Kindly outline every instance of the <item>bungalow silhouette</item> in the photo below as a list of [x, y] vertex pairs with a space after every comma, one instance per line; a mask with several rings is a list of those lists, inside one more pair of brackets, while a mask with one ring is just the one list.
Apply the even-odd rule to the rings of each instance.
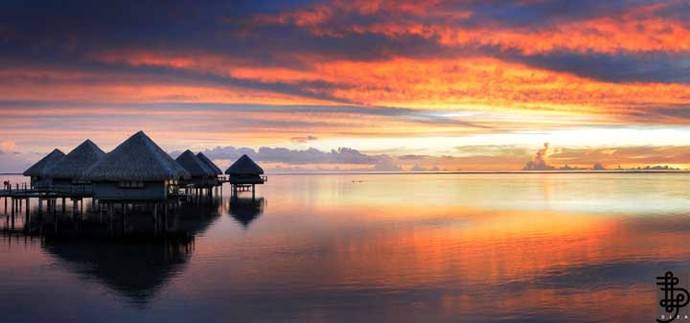
[[214, 187], [217, 183], [215, 171], [208, 166], [207, 163], [198, 158], [194, 153], [189, 150], [187, 150], [176, 158], [176, 162], [181, 166], [189, 173], [191, 177], [180, 181], [180, 186], [192, 186], [195, 188], [209, 188]]
[[203, 153], [199, 152], [196, 156], [210, 168], [213, 172], [216, 177], [223, 174], [222, 170], [218, 167], [206, 156]]
[[63, 158], [66, 157], [64, 153], [58, 149], [54, 149], [52, 152], [45, 156], [26, 170], [22, 175], [30, 177], [31, 187], [36, 188], [44, 188], [49, 187], [52, 183], [51, 178], [46, 174], [48, 170]]
[[90, 190], [90, 183], [82, 178], [86, 171], [106, 155], [101, 149], [90, 140], [88, 139], [81, 144], [62, 158], [46, 171], [47, 176], [52, 179], [52, 189], [56, 191], [71, 191], [78, 190], [85, 191]]
[[263, 169], [245, 154], [242, 156], [226, 170], [225, 174], [229, 175], [229, 183], [231, 183], [233, 195], [236, 196], [238, 190], [242, 191], [251, 190], [254, 198], [256, 184], [263, 184], [267, 179], [263, 176], [264, 172]]
[[92, 182], [94, 197], [99, 200], [118, 201], [159, 201], [166, 200], [171, 193], [175, 192], [178, 186], [178, 181], [192, 178], [190, 174], [146, 135], [143, 131], [139, 131], [118, 146], [90, 168], [85, 174], [83, 179]]

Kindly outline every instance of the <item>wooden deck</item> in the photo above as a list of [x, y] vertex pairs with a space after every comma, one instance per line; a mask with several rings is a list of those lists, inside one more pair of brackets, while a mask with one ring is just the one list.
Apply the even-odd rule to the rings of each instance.
[[34, 198], [85, 198], [92, 197], [93, 193], [90, 189], [66, 189], [44, 188], [14, 188], [12, 189], [8, 189], [0, 190], [0, 197], [7, 197], [15, 199]]

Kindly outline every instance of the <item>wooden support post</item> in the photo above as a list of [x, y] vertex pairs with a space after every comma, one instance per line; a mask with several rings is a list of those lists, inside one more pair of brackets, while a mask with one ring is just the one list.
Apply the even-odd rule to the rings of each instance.
[[11, 220], [11, 227], [13, 230], [14, 226], [14, 221], [16, 205], [17, 204], [15, 199], [13, 199], [12, 202]]
[[29, 207], [30, 200], [28, 197], [26, 200], [25, 221], [24, 219], [24, 229], [27, 229], [28, 227], [27, 225], [29, 221], [30, 205]]
[[252, 199], [254, 202], [255, 198], [255, 184], [252, 184]]
[[123, 213], [122, 217], [123, 225], [123, 232], [127, 231], [126, 230], [127, 224], [126, 225], [127, 217], [127, 211], [128, 205], [124, 203], [123, 204]]
[[167, 201], [165, 202], [164, 203], [165, 212], [164, 217], [165, 217], [164, 222], [164, 231], [167, 232], [168, 226], [168, 209], [169, 203]]
[[153, 217], [154, 233], [158, 233], [159, 229], [158, 212], [158, 202], [154, 202], [153, 207]]
[[64, 214], [66, 211], [66, 198], [64, 197], [62, 197], [62, 213]]

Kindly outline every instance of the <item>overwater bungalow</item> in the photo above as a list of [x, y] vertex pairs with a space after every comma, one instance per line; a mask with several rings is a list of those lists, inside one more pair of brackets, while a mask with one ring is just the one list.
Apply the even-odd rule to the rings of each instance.
[[84, 191], [90, 190], [90, 183], [82, 178], [86, 171], [106, 155], [106, 153], [90, 140], [88, 139], [66, 155], [53, 166], [46, 171], [47, 176], [52, 179], [51, 189], [58, 191], [73, 191], [77, 190]]
[[245, 154], [243, 155], [225, 171], [225, 174], [229, 175], [229, 180], [231, 184], [264, 184], [264, 177], [261, 177], [264, 173], [263, 169]]
[[225, 171], [225, 174], [229, 175], [229, 183], [231, 184], [235, 197], [238, 190], [247, 190], [251, 189], [253, 195], [255, 193], [255, 184], [263, 184], [266, 180], [264, 176], [262, 176], [264, 173], [263, 169], [250, 158], [246, 155], [243, 155]]
[[179, 180], [191, 178], [190, 174], [146, 135], [143, 131], [139, 131], [118, 146], [89, 169], [84, 175], [84, 179], [92, 182], [95, 198], [100, 200], [119, 201], [159, 201], [166, 200], [170, 194], [176, 192]]
[[44, 157], [26, 170], [22, 175], [30, 177], [31, 186], [34, 188], [40, 188], [49, 187], [51, 184], [51, 179], [46, 175], [46, 171], [48, 170], [63, 158], [66, 157], [64, 153], [58, 149], [54, 149], [53, 151]]
[[192, 186], [196, 188], [209, 188], [213, 187], [217, 184], [216, 173], [208, 165], [189, 150], [187, 150], [176, 158], [177, 163], [185, 169], [190, 175], [192, 178], [180, 181], [181, 186]]
[[196, 156], [203, 162], [213, 171], [216, 176], [218, 175], [222, 175], [223, 174], [222, 170], [205, 155], [203, 153], [199, 152]]

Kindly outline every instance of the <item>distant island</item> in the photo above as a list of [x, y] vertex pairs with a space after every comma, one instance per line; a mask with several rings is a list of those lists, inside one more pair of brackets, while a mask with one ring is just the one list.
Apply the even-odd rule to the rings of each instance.
[[650, 165], [626, 168], [622, 168], [620, 165], [616, 168], [608, 169], [600, 163], [596, 163], [590, 168], [581, 167], [565, 165], [560, 167], [557, 167], [549, 165], [536, 165], [530, 161], [523, 167], [522, 171], [547, 171], [551, 170], [556, 171], [681, 171], [682, 169], [675, 167], [667, 165]]
[[600, 162], [595, 162], [590, 168], [577, 166], [569, 166], [568, 164], [558, 167], [552, 165], [546, 160], [551, 156], [549, 143], [544, 143], [542, 148], [539, 149], [535, 154], [532, 159], [527, 162], [522, 169], [524, 171], [680, 171], [683, 169], [667, 165], [650, 165], [624, 168], [619, 165], [616, 168], [608, 169]]

